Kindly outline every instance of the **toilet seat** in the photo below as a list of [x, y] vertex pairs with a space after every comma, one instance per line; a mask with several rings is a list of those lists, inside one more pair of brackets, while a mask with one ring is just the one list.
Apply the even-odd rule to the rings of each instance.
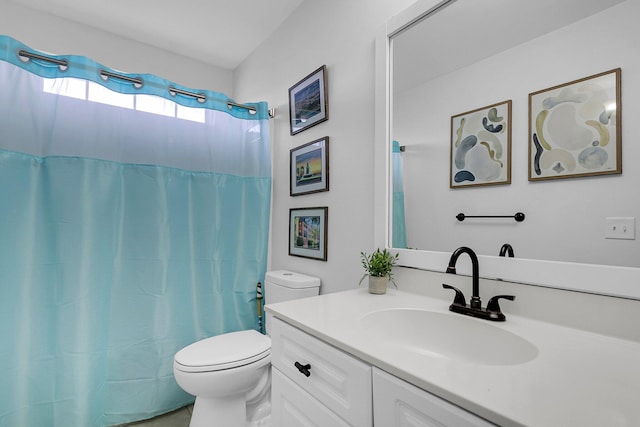
[[270, 356], [271, 342], [270, 338], [254, 330], [245, 330], [219, 335], [196, 342], [180, 350], [175, 356], [175, 365], [180, 371], [189, 372], [206, 372], [217, 371], [235, 368], [256, 362]]

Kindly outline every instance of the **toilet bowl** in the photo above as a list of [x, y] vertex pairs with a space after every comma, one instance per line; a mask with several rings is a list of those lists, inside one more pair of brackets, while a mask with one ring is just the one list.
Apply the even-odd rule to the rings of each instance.
[[[253, 330], [246, 330], [223, 334], [195, 342], [177, 352], [174, 358], [173, 370], [176, 381], [181, 388], [188, 393], [196, 396], [190, 427], [213, 427], [217, 426], [232, 427], [270, 427], [271, 343], [270, 337]], [[319, 295], [320, 279], [283, 270], [266, 273], [265, 278], [265, 304]], [[269, 320], [267, 315], [266, 329], [269, 333]]]
[[[253, 400], [259, 395], [265, 402], [268, 398], [267, 384], [269, 384], [271, 340], [253, 329], [224, 334], [199, 341], [180, 350], [174, 357], [174, 376], [181, 388], [196, 397], [190, 427], [218, 426], [246, 426], [246, 420], [254, 414], [247, 414], [247, 395], [253, 391]], [[259, 385], [263, 390], [257, 389]]]

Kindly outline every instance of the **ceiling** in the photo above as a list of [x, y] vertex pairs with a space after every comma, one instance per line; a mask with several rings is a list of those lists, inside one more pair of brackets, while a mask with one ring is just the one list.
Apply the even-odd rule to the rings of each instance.
[[493, 55], [597, 13], [619, 3], [624, 0], [547, 0], [525, 1], [501, 0], [454, 0], [446, 7], [412, 26], [409, 31], [405, 31], [394, 37], [393, 52], [394, 70], [393, 79], [394, 93], [410, 90], [421, 84], [484, 59], [489, 58]]
[[282, 22], [305, 0], [134, 0], [7, 0], [12, 3], [74, 21], [207, 63], [225, 69], [233, 70], [282, 24]]

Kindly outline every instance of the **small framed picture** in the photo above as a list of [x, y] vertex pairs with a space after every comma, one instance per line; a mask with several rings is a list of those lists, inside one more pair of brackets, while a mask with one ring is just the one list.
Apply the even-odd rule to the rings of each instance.
[[529, 181], [545, 180], [622, 173], [621, 108], [621, 68], [612, 70], [545, 89], [529, 94]]
[[325, 261], [327, 260], [327, 229], [328, 207], [315, 207], [311, 208], [298, 208], [290, 209], [289, 214], [289, 255], [302, 257]]
[[502, 102], [459, 114], [451, 117], [450, 184], [450, 188], [455, 188], [485, 185], [511, 184], [511, 112], [512, 100]]
[[301, 132], [308, 128], [324, 121], [328, 120], [327, 72], [325, 64], [297, 83], [289, 89], [290, 131], [291, 135]]
[[290, 195], [295, 196], [329, 190], [329, 137], [326, 136], [290, 150]]

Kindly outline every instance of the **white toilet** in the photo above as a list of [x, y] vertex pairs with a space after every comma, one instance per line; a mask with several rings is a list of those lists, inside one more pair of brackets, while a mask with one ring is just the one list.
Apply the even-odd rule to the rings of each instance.
[[[246, 330], [224, 334], [201, 340], [186, 347], [176, 353], [173, 368], [175, 379], [182, 389], [196, 397], [190, 427], [246, 427], [270, 427], [271, 347], [271, 339], [254, 330]], [[320, 282], [318, 278], [283, 270], [265, 273], [264, 299], [267, 304], [319, 295]], [[269, 323], [267, 315], [266, 329], [269, 333]]]

